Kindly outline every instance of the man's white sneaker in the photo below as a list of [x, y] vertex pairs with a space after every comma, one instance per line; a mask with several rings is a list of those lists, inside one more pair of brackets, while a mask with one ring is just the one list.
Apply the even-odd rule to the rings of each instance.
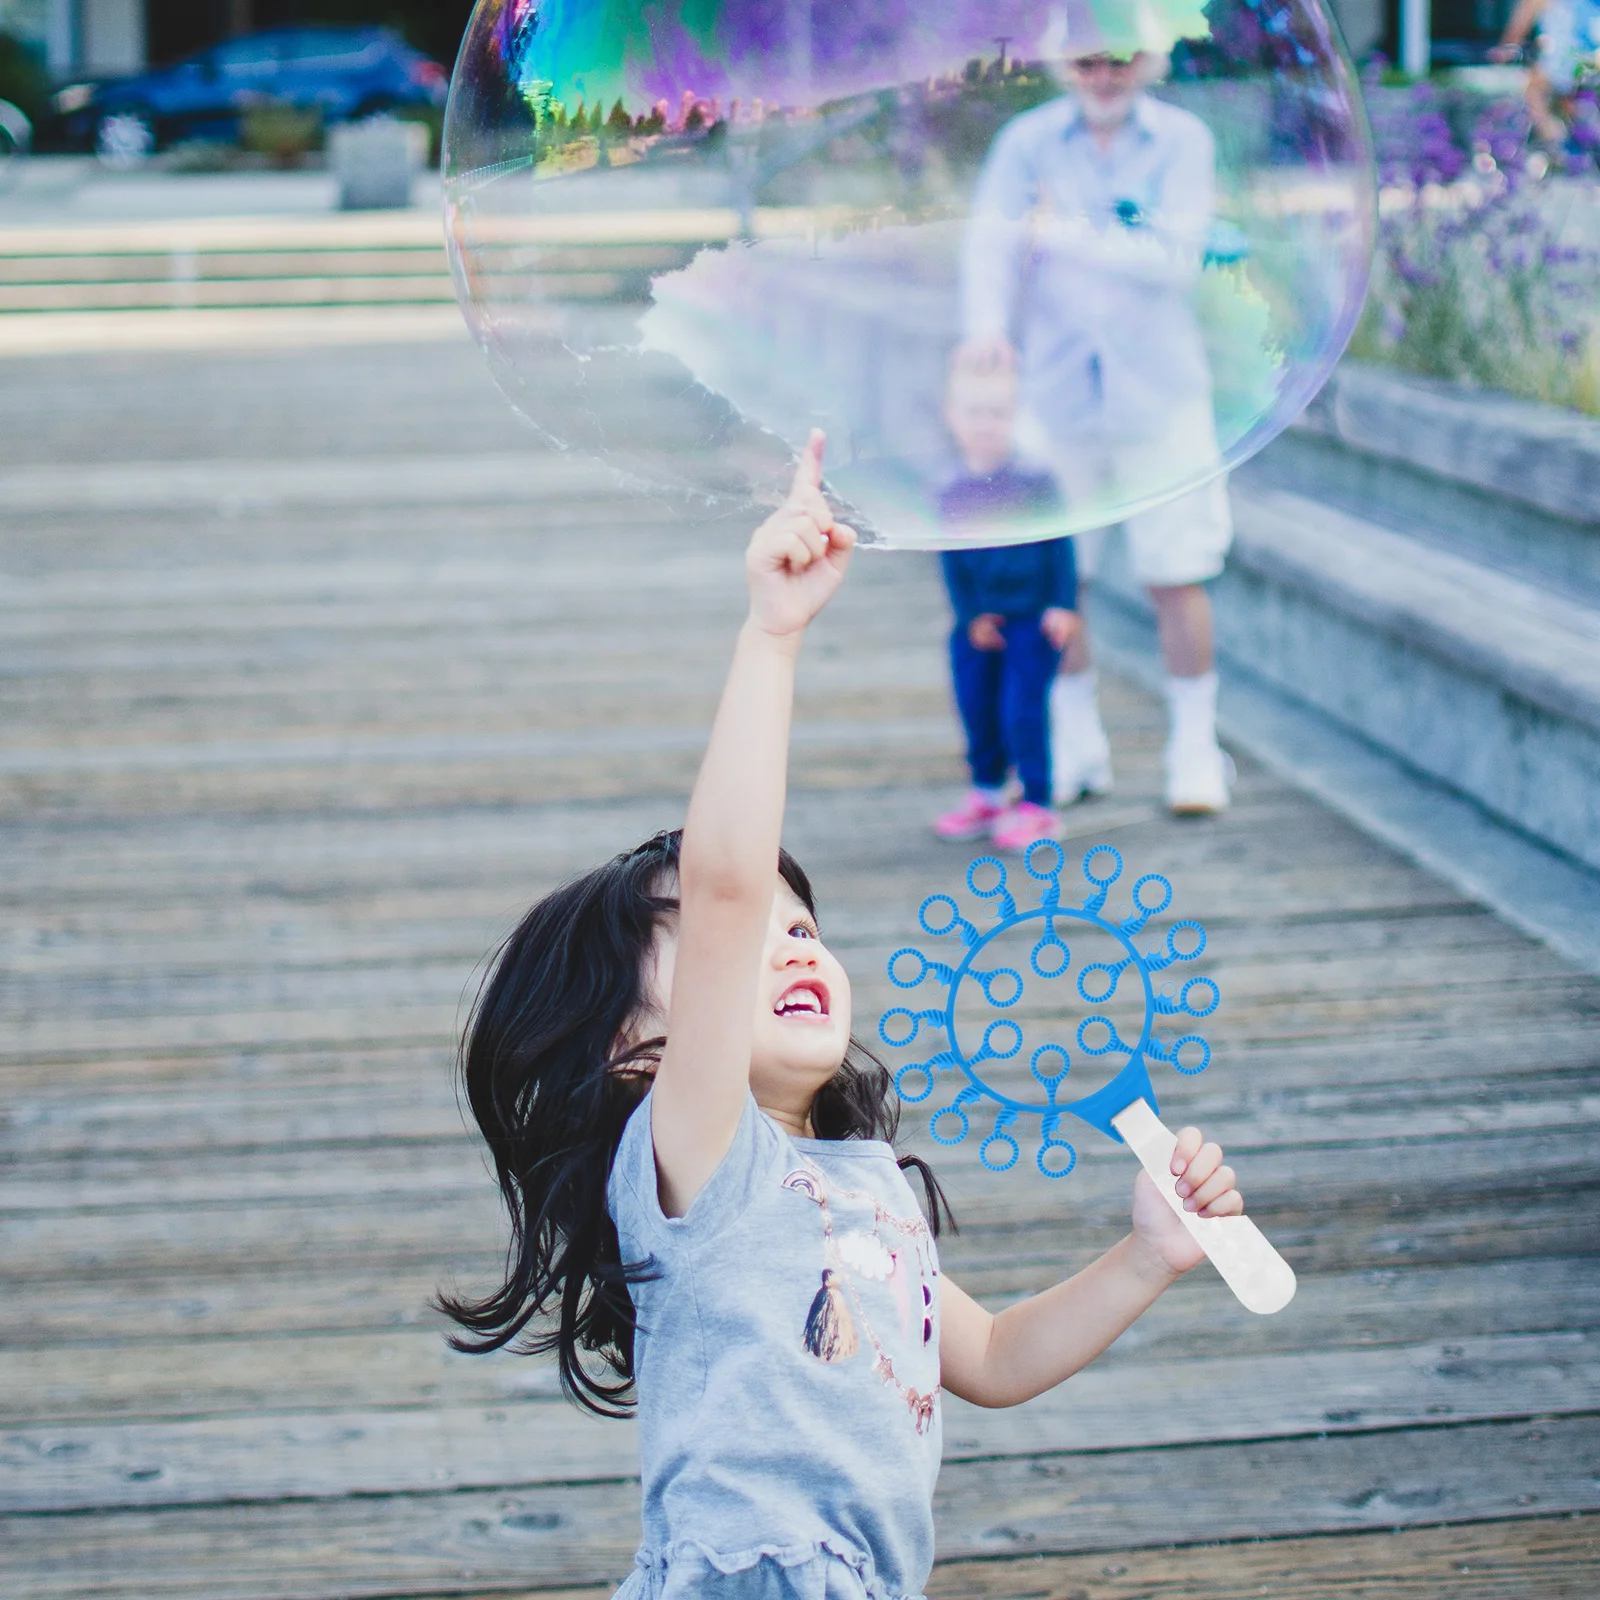
[[1049, 699], [1052, 780], [1052, 797], [1055, 805], [1069, 805], [1086, 795], [1103, 795], [1113, 788], [1113, 779], [1109, 744], [1097, 707], [1095, 695], [1096, 674], [1091, 672], [1057, 677], [1052, 684]]
[[1225, 810], [1230, 802], [1230, 790], [1237, 773], [1231, 757], [1214, 742], [1209, 744], [1186, 743], [1180, 746], [1169, 746], [1166, 753], [1166, 802], [1170, 811], [1179, 816], [1211, 815]]

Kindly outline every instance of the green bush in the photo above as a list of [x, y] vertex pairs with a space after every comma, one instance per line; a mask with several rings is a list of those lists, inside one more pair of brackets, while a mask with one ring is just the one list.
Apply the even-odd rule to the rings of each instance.
[[34, 48], [9, 34], [0, 31], [0, 98], [17, 106], [37, 127], [47, 108], [49, 81], [43, 64]]
[[1595, 286], [1600, 280], [1600, 252], [1589, 224], [1569, 228], [1569, 213], [1594, 215], [1598, 194], [1592, 152], [1600, 146], [1600, 107], [1588, 89], [1573, 99], [1572, 145], [1563, 153], [1534, 149], [1527, 108], [1518, 100], [1425, 83], [1394, 91], [1368, 79], [1367, 96], [1384, 193], [1370, 293], [1351, 354], [1449, 381], [1594, 413], [1600, 403], [1596, 382], [1600, 332]]
[[322, 148], [324, 140], [323, 116], [319, 107], [300, 107], [284, 102], [266, 102], [249, 106], [240, 117], [239, 142], [242, 148], [286, 166], [297, 164], [304, 155]]

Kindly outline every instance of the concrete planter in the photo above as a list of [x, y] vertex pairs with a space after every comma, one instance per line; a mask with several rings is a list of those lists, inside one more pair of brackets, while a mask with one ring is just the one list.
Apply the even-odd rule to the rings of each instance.
[[334, 126], [327, 138], [328, 162], [338, 181], [340, 209], [403, 209], [410, 204], [413, 182], [427, 160], [430, 135], [422, 124], [380, 116]]

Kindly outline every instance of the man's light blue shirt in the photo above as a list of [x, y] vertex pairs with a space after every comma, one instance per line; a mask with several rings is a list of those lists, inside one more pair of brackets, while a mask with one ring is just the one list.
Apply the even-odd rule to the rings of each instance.
[[1142, 94], [1106, 148], [1099, 145], [1074, 98], [1066, 95], [1013, 119], [996, 138], [980, 177], [962, 254], [962, 335], [969, 340], [1007, 336], [1020, 350], [1022, 400], [1056, 440], [1152, 438], [1179, 409], [1210, 399], [1210, 373], [1192, 301], [1213, 209], [1215, 148], [1210, 130], [1192, 114]]

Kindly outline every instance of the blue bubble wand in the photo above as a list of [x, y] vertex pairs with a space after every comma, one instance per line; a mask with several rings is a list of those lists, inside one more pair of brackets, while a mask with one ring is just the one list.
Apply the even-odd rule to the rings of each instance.
[[[932, 938], [956, 937], [964, 948], [953, 965], [908, 945], [889, 957], [888, 976], [896, 988], [912, 990], [931, 980], [946, 987], [944, 1004], [933, 1007], [892, 1006], [880, 1019], [879, 1036], [890, 1049], [908, 1049], [927, 1031], [947, 1041], [934, 1055], [900, 1066], [893, 1081], [902, 1101], [919, 1105], [932, 1097], [942, 1074], [963, 1080], [952, 1101], [932, 1114], [929, 1130], [936, 1141], [953, 1146], [968, 1137], [973, 1112], [985, 1100], [995, 1107], [992, 1129], [980, 1144], [979, 1159], [992, 1172], [1018, 1164], [1025, 1118], [1040, 1119], [1036, 1169], [1047, 1178], [1064, 1178], [1076, 1165], [1076, 1152], [1060, 1130], [1069, 1115], [1130, 1148], [1243, 1305], [1263, 1315], [1282, 1309], [1295, 1294], [1295, 1274], [1253, 1222], [1245, 1216], [1205, 1218], [1185, 1210], [1170, 1168], [1177, 1137], [1162, 1123], [1148, 1065], [1154, 1060], [1190, 1077], [1210, 1065], [1211, 1047], [1198, 1032], [1171, 1038], [1159, 1030], [1163, 1018], [1205, 1018], [1217, 1009], [1221, 994], [1211, 977], [1189, 976], [1174, 993], [1158, 991], [1158, 974], [1199, 957], [1206, 945], [1205, 929], [1195, 920], [1173, 922], [1159, 948], [1143, 951], [1134, 939], [1173, 902], [1172, 885], [1160, 874], [1145, 874], [1131, 886], [1132, 914], [1119, 921], [1106, 915], [1107, 898], [1124, 870], [1120, 852], [1104, 844], [1088, 851], [1081, 865], [1090, 890], [1081, 904], [1064, 904], [1060, 881], [1066, 855], [1054, 841], [1039, 841], [1022, 858], [1027, 875], [1041, 886], [1036, 906], [1019, 909], [1003, 862], [991, 855], [974, 860], [965, 875], [968, 892], [993, 906], [996, 922], [984, 932], [965, 917], [952, 895], [932, 894], [919, 907], [918, 924]], [[1085, 1058], [1122, 1058], [1114, 1078], [1089, 1095], [1063, 1098], [1072, 1059], [1066, 1046], [1048, 1041], [1031, 1051], [1030, 1072], [1044, 1099], [1021, 1099], [994, 1084], [990, 1064], [1014, 1059], [1025, 1045], [1023, 1029], [1009, 1017], [988, 1021], [975, 1048], [965, 1047], [956, 1010], [965, 985], [998, 1011], [1017, 1005], [1027, 987], [1020, 971], [995, 962], [994, 941], [1019, 927], [1038, 934], [1028, 959], [1033, 976], [1046, 982], [1066, 979], [1074, 966], [1068, 936], [1093, 928], [1121, 948], [1117, 959], [1078, 964], [1075, 981], [1078, 996], [1092, 1007], [1109, 1003], [1126, 976], [1143, 986], [1143, 1025], [1136, 1042], [1125, 1041], [1110, 1016], [1096, 1011], [1078, 1022], [1074, 1041]]]

